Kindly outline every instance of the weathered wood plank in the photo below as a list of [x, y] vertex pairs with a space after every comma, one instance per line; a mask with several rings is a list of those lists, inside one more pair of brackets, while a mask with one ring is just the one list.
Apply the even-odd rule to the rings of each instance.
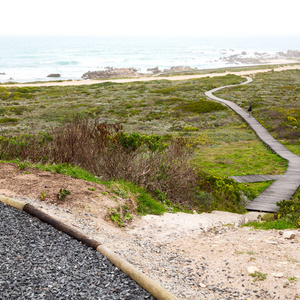
[[247, 183], [256, 182], [269, 181], [275, 180], [280, 178], [283, 175], [246, 175], [242, 176], [232, 176], [228, 177], [231, 178], [237, 182], [240, 183]]

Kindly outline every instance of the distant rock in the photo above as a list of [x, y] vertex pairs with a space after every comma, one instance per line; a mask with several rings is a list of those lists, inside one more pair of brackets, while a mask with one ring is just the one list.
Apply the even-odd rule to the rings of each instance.
[[286, 54], [285, 52], [277, 52], [277, 55], [282, 57], [289, 58], [300, 58], [300, 51], [296, 50], [287, 50]]
[[[83, 74], [82, 77], [84, 79], [100, 79], [117, 78], [121, 78], [140, 77], [149, 76], [149, 74], [147, 74], [141, 73], [138, 69], [131, 67], [133, 68], [119, 68], [107, 67], [103, 69], [105, 70], [93, 71], [89, 71]], [[197, 70], [197, 68], [192, 68], [188, 66], [174, 66], [169, 69], [165, 69], [162, 71], [157, 67], [152, 68], [148, 68], [147, 71], [152, 73], [152, 75], [165, 74], [167, 74], [195, 70]]]
[[162, 72], [167, 73], [175, 73], [179, 72], [190, 71], [194, 69], [188, 66], [173, 66], [169, 69], [164, 69], [164, 71]]
[[270, 274], [276, 278], [280, 278], [284, 277], [284, 273], [280, 272], [276, 273], [272, 273]]
[[85, 79], [95, 79], [114, 78], [135, 77], [140, 77], [144, 74], [139, 73], [137, 69], [133, 68], [119, 68], [107, 67], [103, 70], [97, 71], [89, 71], [83, 74], [82, 78]]
[[46, 77], [58, 78], [62, 76], [59, 74], [50, 74]]
[[230, 64], [260, 64], [264, 62], [261, 59], [265, 57], [258, 57], [260, 58], [254, 57], [240, 57], [246, 55], [244, 51], [243, 51], [241, 55], [239, 54], [235, 54], [225, 57], [220, 58], [227, 63]]
[[157, 74], [161, 73], [161, 69], [160, 71], [158, 67], [154, 67], [156, 68], [148, 68], [147, 71], [152, 73], [153, 74], [157, 75]]
[[1, 75], [5, 75], [7, 74], [3, 72], [1, 73], [0, 74]]
[[295, 237], [295, 233], [292, 231], [285, 231], [283, 234], [283, 238], [288, 239], [294, 239]]

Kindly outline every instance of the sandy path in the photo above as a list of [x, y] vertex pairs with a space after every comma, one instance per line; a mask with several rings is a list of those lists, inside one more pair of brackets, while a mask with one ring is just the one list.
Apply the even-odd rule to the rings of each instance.
[[[299, 61], [276, 60], [276, 64], [292, 63], [297, 65], [289, 65], [281, 67], [264, 69], [253, 70], [249, 70], [236, 72], [229, 72], [205, 74], [191, 75], [185, 75], [162, 77], [144, 77], [132, 78], [120, 79], [98, 80], [88, 80], [66, 81], [58, 82], [30, 83], [14, 84], [10, 84], [0, 85], [5, 87], [14, 86], [18, 87], [35, 86], [40, 86], [38, 87], [47, 86], [68, 86], [89, 85], [108, 82], [120, 83], [124, 83], [140, 81], [168, 80], [172, 81], [176, 81], [192, 79], [208, 77], [224, 76], [229, 74], [233, 74], [238, 76], [242, 76], [255, 74], [264, 72], [277, 71], [291, 70], [296, 69], [300, 69], [300, 65]], [[270, 61], [270, 63], [275, 63], [274, 61]]]
[[[108, 208], [117, 206], [122, 202], [118, 202], [104, 186], [60, 174], [41, 171], [27, 168], [21, 172], [15, 164], [0, 164], [0, 195], [16, 198], [32, 204], [41, 210], [90, 237], [102, 243], [150, 277], [158, 282], [182, 300], [196, 300], [200, 299], [215, 300], [236, 299], [240, 300], [271, 299], [299, 299], [300, 293], [300, 229], [294, 229], [295, 239], [288, 239], [278, 231], [274, 230], [263, 231], [238, 226], [248, 221], [257, 219], [258, 213], [252, 212], [242, 215], [226, 212], [215, 211], [211, 213], [193, 214], [178, 213], [174, 214], [166, 213], [162, 216], [150, 215], [139, 217], [134, 215], [131, 223], [126, 228], [119, 228], [113, 225], [106, 217]], [[261, 281], [256, 281], [248, 274], [248, 270], [251, 266], [256, 268], [267, 277]], [[60, 188], [67, 186], [71, 193], [65, 201], [55, 201], [56, 195]], [[44, 189], [47, 200], [41, 200], [41, 193]]]

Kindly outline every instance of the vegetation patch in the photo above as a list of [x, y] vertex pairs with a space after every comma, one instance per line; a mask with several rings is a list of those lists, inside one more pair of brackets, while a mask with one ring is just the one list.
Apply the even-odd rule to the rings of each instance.
[[117, 226], [121, 227], [125, 227], [132, 219], [132, 214], [130, 213], [130, 209], [127, 204], [126, 202], [124, 205], [121, 205], [116, 208], [109, 208], [107, 213], [106, 218], [109, 219], [117, 225]]
[[262, 281], [266, 280], [267, 276], [267, 274], [259, 272], [260, 271], [255, 271], [254, 273], [250, 273], [249, 275], [254, 278], [253, 282], [260, 281]]
[[198, 101], [181, 105], [176, 108], [176, 110], [180, 110], [184, 112], [190, 112], [198, 114], [205, 113], [214, 112], [227, 109], [228, 108], [220, 103], [219, 103], [212, 101], [203, 99]]
[[206, 197], [206, 201], [204, 201], [202, 192], [200, 199], [202, 199], [199, 203], [200, 206], [203, 206], [203, 209], [209, 211], [213, 210], [217, 210], [235, 212], [243, 213], [245, 210], [241, 203], [241, 195], [240, 190], [237, 183], [232, 179], [226, 177], [222, 177], [208, 174], [203, 172], [199, 172], [198, 183], [198, 188], [202, 191], [209, 192], [213, 196], [209, 197]]
[[72, 193], [68, 190], [66, 189], [68, 188], [61, 188], [58, 193], [57, 195], [57, 199], [63, 201], [66, 197], [66, 196], [71, 194]]
[[18, 119], [14, 118], [0, 118], [0, 124], [10, 123], [14, 123], [18, 122]]
[[193, 161], [195, 165], [202, 166], [202, 169], [213, 174], [217, 174], [221, 176], [235, 176], [244, 175], [265, 174], [274, 175], [283, 174], [286, 169], [287, 162], [283, 159], [265, 147], [263, 143], [258, 141], [250, 141], [246, 143], [242, 141], [231, 143], [219, 143], [217, 144], [209, 142], [209, 136], [207, 136], [208, 140], [207, 144], [197, 147]]
[[277, 205], [279, 209], [275, 214], [275, 218], [278, 220], [282, 220], [290, 223], [291, 222], [295, 228], [300, 228], [300, 196], [299, 194], [296, 198], [289, 200], [284, 200], [277, 203]]
[[257, 229], [262, 229], [266, 230], [271, 229], [276, 229], [281, 230], [293, 228], [300, 228], [300, 195], [298, 194], [290, 200], [284, 200], [276, 204], [280, 208], [276, 213], [272, 213], [267, 214], [260, 220], [243, 225], [245, 226], [252, 226]]

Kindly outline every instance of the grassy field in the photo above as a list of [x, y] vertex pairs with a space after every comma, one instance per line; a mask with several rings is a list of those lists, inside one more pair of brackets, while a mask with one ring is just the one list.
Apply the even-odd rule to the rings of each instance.
[[[271, 152], [235, 113], [223, 105], [206, 99], [204, 93], [208, 90], [220, 86], [241, 83], [246, 79], [233, 75], [226, 76], [179, 81], [161, 80], [157, 81], [126, 83], [104, 83], [85, 86], [53, 87], [0, 87], [0, 133], [2, 137], [50, 130], [71, 120], [77, 115], [110, 124], [121, 123], [126, 133], [151, 134], [160, 135], [169, 140], [180, 137], [185, 138], [187, 145], [195, 151], [190, 164], [213, 175], [225, 176], [256, 174], [283, 174], [286, 168], [286, 161]], [[221, 97], [235, 102], [246, 109], [251, 102], [253, 109], [253, 115], [278, 139], [293, 152], [300, 155], [300, 90], [299, 86], [300, 70], [256, 74], [253, 84], [221, 90], [217, 95]], [[252, 198], [270, 183], [241, 185]]]

